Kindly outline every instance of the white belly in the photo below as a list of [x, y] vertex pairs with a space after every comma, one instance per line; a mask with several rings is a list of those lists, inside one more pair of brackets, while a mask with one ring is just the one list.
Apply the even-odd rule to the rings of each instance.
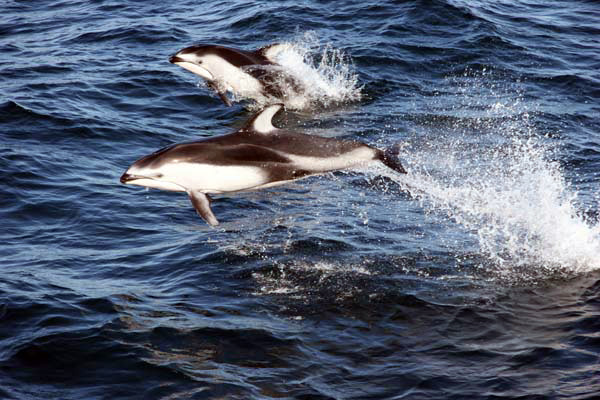
[[250, 189], [265, 184], [267, 180], [267, 175], [261, 168], [248, 166], [224, 166], [207, 164], [175, 163], [164, 168], [164, 179], [169, 181], [176, 185], [184, 187], [189, 190], [197, 190], [206, 193], [220, 193], [241, 191]]
[[252, 95], [262, 91], [262, 84], [255, 78], [244, 71], [244, 69], [233, 65], [219, 58], [208, 56], [205, 61], [209, 67], [215, 79], [223, 88], [231, 91], [238, 96]]

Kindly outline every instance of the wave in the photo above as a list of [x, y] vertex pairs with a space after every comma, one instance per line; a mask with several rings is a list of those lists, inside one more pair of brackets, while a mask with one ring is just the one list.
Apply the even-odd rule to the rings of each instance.
[[20, 122], [23, 120], [43, 120], [56, 119], [61, 122], [65, 123], [68, 121], [65, 119], [57, 118], [43, 113], [37, 112], [18, 103], [14, 101], [10, 100], [0, 104], [0, 122], [4, 123], [8, 123], [12, 122], [16, 120]]
[[82, 33], [65, 41], [66, 44], [75, 44], [79, 45], [83, 43], [95, 44], [105, 42], [115, 41], [123, 43], [131, 43], [152, 44], [161, 41], [174, 41], [184, 32], [177, 28], [167, 31], [159, 27], [141, 24], [134, 25], [106, 27], [94, 31], [90, 31]]

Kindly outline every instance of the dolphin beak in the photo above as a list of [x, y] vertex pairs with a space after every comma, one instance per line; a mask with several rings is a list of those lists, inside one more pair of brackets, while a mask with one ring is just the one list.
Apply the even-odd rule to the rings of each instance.
[[179, 55], [181, 53], [177, 53], [169, 58], [169, 62], [177, 65], [199, 76], [208, 81], [212, 81], [215, 79], [213, 75], [210, 71], [194, 62]]
[[127, 182], [132, 180], [136, 178], [134, 175], [128, 174], [126, 171], [120, 178], [120, 182], [123, 184], [127, 184]]
[[176, 54], [169, 58], [169, 62], [175, 64], [178, 63], [186, 61], [180, 57]]
[[127, 184], [132, 181], [143, 179], [153, 179], [145, 176], [143, 176], [130, 174], [126, 172], [120, 177], [120, 182], [124, 184]]
[[120, 182], [124, 184], [136, 185], [148, 188], [154, 188], [164, 190], [179, 192], [184, 192], [187, 190], [185, 188], [175, 183], [161, 180], [162, 176], [160, 173], [151, 175], [150, 176], [136, 175], [125, 172], [120, 178]]

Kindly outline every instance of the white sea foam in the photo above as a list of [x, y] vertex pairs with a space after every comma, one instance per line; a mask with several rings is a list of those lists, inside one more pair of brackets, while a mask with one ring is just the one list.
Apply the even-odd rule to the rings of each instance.
[[450, 219], [462, 225], [476, 237], [482, 254], [502, 273], [510, 274], [514, 269], [535, 268], [536, 272], [553, 271], [584, 272], [600, 268], [600, 222], [585, 220], [578, 201], [577, 190], [570, 185], [558, 162], [553, 160], [557, 155], [554, 145], [536, 132], [521, 96], [511, 97], [494, 89], [487, 96], [505, 99], [483, 106], [481, 97], [473, 96], [470, 101], [468, 95], [488, 88], [484, 77], [469, 80], [458, 92], [462, 99], [448, 103], [473, 105], [473, 99], [477, 99], [477, 108], [485, 110], [474, 118], [471, 113], [473, 108], [452, 111], [457, 118], [455, 123], [437, 130], [428, 137], [415, 137], [410, 145], [405, 148], [403, 156], [410, 169], [409, 174], [396, 180], [408, 186], [412, 194], [430, 211], [448, 215]]
[[[317, 107], [325, 107], [335, 104], [357, 101], [361, 99], [361, 87], [349, 57], [340, 50], [335, 48], [330, 44], [322, 44], [315, 32], [306, 32], [289, 41], [284, 41], [271, 56], [279, 65], [282, 73], [278, 78], [277, 84], [284, 88], [284, 102], [287, 108], [298, 110]], [[260, 109], [266, 105], [282, 101], [278, 98], [267, 97], [261, 98], [252, 98], [256, 102], [252, 108]], [[292, 82], [286, 75], [292, 76]]]
[[[575, 207], [576, 194], [565, 181], [556, 165], [544, 160], [541, 150], [528, 142], [516, 146], [509, 154], [491, 154], [492, 163], [484, 168], [470, 169], [470, 176], [454, 181], [422, 171], [410, 174], [405, 180], [426, 207], [447, 213], [452, 219], [472, 231], [477, 237], [482, 252], [496, 264], [502, 267], [537, 265], [543, 268], [566, 268], [577, 272], [600, 268], [600, 225], [586, 222]], [[447, 169], [447, 173], [452, 173], [453, 169]]]
[[[344, 278], [345, 275], [356, 276], [370, 276], [374, 274], [365, 266], [361, 263], [334, 262], [322, 260], [317, 262], [310, 262], [297, 260], [288, 265], [279, 265], [279, 274], [275, 279], [269, 274], [254, 273], [253, 277], [258, 283], [258, 291], [254, 294], [261, 295], [284, 294], [294, 294], [298, 296], [304, 296], [307, 289], [306, 282], [302, 282], [292, 276], [296, 274], [300, 276], [304, 276], [308, 274], [311, 287], [315, 289], [324, 285], [331, 290], [336, 286], [339, 290], [339, 296], [342, 297], [350, 296], [357, 289], [348, 283]], [[293, 275], [288, 278], [288, 274]]]

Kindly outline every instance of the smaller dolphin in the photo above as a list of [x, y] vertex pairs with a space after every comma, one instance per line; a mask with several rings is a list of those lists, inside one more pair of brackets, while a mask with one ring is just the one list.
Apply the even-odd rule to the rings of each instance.
[[273, 44], [254, 51], [247, 51], [216, 45], [208, 45], [204, 44], [187, 47], [170, 57], [170, 62], [190, 71], [200, 76], [207, 82], [207, 86], [215, 92], [227, 106], [231, 106], [231, 101], [227, 96], [226, 92], [231, 92], [235, 97], [256, 99], [262, 97], [272, 97], [282, 101], [290, 89], [297, 92], [302, 92], [301, 85], [290, 75], [284, 72], [282, 67], [275, 62], [275, 55], [290, 45], [283, 44]]
[[173, 191], [187, 192], [198, 214], [209, 224], [214, 226], [219, 223], [211, 210], [209, 194], [218, 194], [257, 190], [284, 184], [305, 177], [367, 164], [373, 162], [379, 162], [400, 173], [407, 173], [395, 156], [357, 141], [321, 137], [279, 129], [273, 126], [272, 118], [284, 105], [279, 104], [268, 107], [256, 114], [238, 131], [225, 135], [169, 146], [136, 161], [120, 178], [121, 183]]

